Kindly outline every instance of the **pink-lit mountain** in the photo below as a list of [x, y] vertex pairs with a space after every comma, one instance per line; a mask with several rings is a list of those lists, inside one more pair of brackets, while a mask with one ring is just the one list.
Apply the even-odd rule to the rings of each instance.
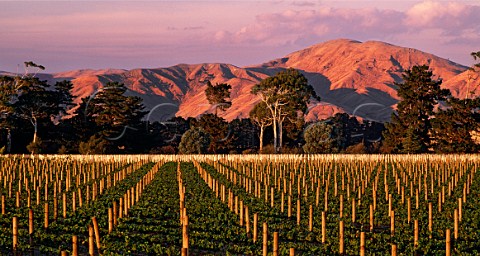
[[166, 68], [123, 70], [78, 70], [47, 75], [43, 75], [45, 79], [54, 80], [70, 79], [74, 85], [73, 93], [79, 102], [81, 97], [88, 97], [109, 81], [117, 81], [125, 84], [129, 89], [128, 94], [143, 97], [145, 106], [151, 111], [149, 117], [152, 121], [166, 119], [174, 115], [185, 117], [196, 117], [204, 113], [213, 112], [214, 108], [208, 104], [204, 92], [206, 87], [205, 83], [209, 80], [213, 83], [228, 83], [232, 85], [231, 97], [232, 107], [220, 115], [229, 120], [248, 117], [249, 112], [260, 99], [250, 93], [252, 86], [267, 77], [275, 74], [284, 68], [294, 68], [302, 71], [321, 98], [321, 102], [312, 102], [306, 116], [308, 120], [322, 119], [339, 112], [344, 112], [364, 118], [379, 121], [388, 121], [398, 99], [394, 82], [401, 82], [402, 72], [416, 65], [429, 65], [435, 76], [444, 80], [442, 86], [451, 90], [453, 95], [462, 98], [474, 95], [480, 95], [479, 75], [471, 73], [466, 67], [428, 53], [413, 49], [401, 47], [377, 41], [360, 42], [351, 40], [342, 39], [321, 43], [290, 54], [284, 57], [255, 66], [241, 67], [219, 63], [190, 65], [182, 64]]

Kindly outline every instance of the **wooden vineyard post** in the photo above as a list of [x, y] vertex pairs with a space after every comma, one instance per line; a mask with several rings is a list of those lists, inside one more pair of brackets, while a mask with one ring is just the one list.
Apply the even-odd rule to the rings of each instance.
[[243, 218], [244, 210], [245, 210], [243, 206], [243, 202], [244, 201], [240, 200], [240, 206], [238, 210], [239, 210], [240, 220], [240, 227], [243, 227]]
[[81, 188], [78, 188], [78, 193], [79, 203], [79, 207], [82, 207], [83, 205], [83, 201], [82, 197]]
[[458, 221], [461, 222], [462, 220], [462, 198], [458, 198]]
[[27, 190], [27, 207], [30, 208], [31, 206], [31, 197], [30, 190]]
[[360, 237], [360, 256], [365, 256], [365, 232], [361, 232]]
[[343, 255], [345, 251], [344, 250], [344, 225], [343, 221], [340, 221], [339, 226], [339, 251], [340, 255]]
[[327, 187], [324, 194], [324, 208], [325, 212], [328, 212], [328, 187]]
[[54, 221], [56, 221], [58, 217], [58, 204], [57, 197], [54, 197], [53, 201], [54, 213]]
[[20, 192], [18, 191], [16, 191], [16, 208], [20, 208]]
[[91, 256], [95, 255], [94, 254], [94, 233], [92, 225], [89, 225], [88, 228], [89, 235], [88, 240], [88, 254]]
[[344, 217], [343, 216], [343, 194], [341, 194], [340, 197], [339, 202], [340, 200], [340, 202], [339, 209], [340, 207], [339, 212], [340, 218]]
[[49, 208], [48, 203], [45, 203], [44, 210], [44, 228], [47, 229], [49, 225]]
[[253, 232], [253, 242], [255, 243], [257, 241], [258, 237], [258, 213], [255, 213], [254, 215]]
[[113, 215], [113, 226], [116, 226], [117, 224], [117, 211], [118, 213], [117, 206], [117, 202], [115, 201], [113, 201], [113, 209], [112, 207]]
[[388, 196], [388, 212], [389, 218], [392, 210], [392, 196], [390, 193]]
[[76, 211], [76, 200], [77, 202], [76, 198], [76, 194], [74, 191], [72, 194], [72, 210], [74, 214]]
[[370, 232], [372, 232], [374, 228], [374, 212], [373, 205], [371, 204], [369, 205], [370, 211]]
[[394, 236], [395, 230], [395, 213], [396, 212], [392, 211], [390, 213], [390, 224], [391, 232], [391, 236]]
[[292, 214], [291, 198], [290, 194], [288, 197], [288, 208], [287, 210], [288, 218], [290, 218]]
[[78, 237], [76, 236], [72, 236], [72, 256], [78, 256]]
[[273, 256], [278, 256], [278, 247], [279, 249], [278, 242], [278, 232], [274, 232], [273, 235], [274, 240], [273, 243]]
[[36, 205], [40, 205], [40, 188], [41, 187], [37, 186], [36, 193]]
[[295, 249], [294, 248], [290, 248], [289, 251], [289, 256], [295, 256]]
[[411, 219], [411, 201], [409, 197], [407, 200], [407, 223], [410, 223]]
[[[121, 196], [119, 199], [118, 217], [118, 218], [122, 218], [123, 216], [123, 199]], [[182, 214], [182, 211], [179, 213]]]
[[66, 197], [66, 193], [62, 194], [62, 199], [63, 205], [62, 203], [63, 213], [63, 218], [66, 219], [67, 215], [67, 205], [66, 200], [67, 202]]
[[451, 255], [451, 233], [450, 229], [447, 229], [446, 232], [446, 254], [444, 255], [449, 256]]
[[29, 242], [31, 246], [33, 244], [33, 240], [34, 224], [34, 217], [33, 210], [31, 209], [29, 209], [29, 217], [28, 221], [29, 225]]
[[262, 233], [263, 243], [262, 247], [263, 249], [263, 256], [267, 256], [268, 250], [268, 230], [267, 223], [263, 222], [263, 235]]
[[246, 232], [247, 234], [250, 233], [250, 223], [249, 214], [249, 210], [248, 206], [246, 206], [245, 211]]
[[392, 256], [396, 256], [397, 254], [397, 245], [393, 243], [392, 242], [391, 249], [391, 254]]
[[284, 202], [285, 204], [284, 199], [284, 192], [282, 192], [281, 197], [281, 213], [284, 213]]
[[275, 207], [274, 206], [274, 189], [275, 188], [271, 187], [270, 195], [271, 199], [271, 208]]
[[16, 253], [18, 245], [18, 221], [17, 217], [13, 217], [12, 224], [13, 243], [13, 254], [16, 255]]
[[92, 221], [95, 234], [95, 238], [97, 245], [98, 250], [99, 252], [101, 248], [100, 241], [100, 236], [98, 224], [96, 217], [92, 217]]
[[297, 215], [297, 226], [301, 225], [300, 224], [301, 218], [301, 203], [299, 199], [297, 199], [297, 213], [296, 211]]
[[238, 214], [238, 196], [234, 196], [234, 210], [235, 214]]
[[34, 219], [33, 210], [31, 209], [29, 209], [29, 217], [28, 221], [29, 225], [29, 235], [32, 235], [34, 231]]
[[418, 220], [414, 220], [414, 246], [416, 247], [418, 246], [419, 232]]
[[322, 211], [322, 243], [324, 244], [326, 241], [326, 215], [325, 211]]
[[313, 231], [313, 207], [311, 204], [309, 207], [309, 230], [310, 232]]
[[441, 194], [439, 191], [438, 198], [438, 212], [441, 212], [442, 210], [442, 203], [441, 198]]
[[1, 198], [1, 208], [2, 206], [1, 210], [1, 214], [4, 215], [5, 213], [5, 195], [2, 195]]
[[108, 233], [110, 234], [112, 232], [113, 228], [113, 217], [112, 208], [108, 208]]
[[189, 242], [188, 229], [188, 217], [185, 212], [183, 217], [182, 232], [182, 250], [185, 249], [186, 249], [186, 255], [188, 255]]

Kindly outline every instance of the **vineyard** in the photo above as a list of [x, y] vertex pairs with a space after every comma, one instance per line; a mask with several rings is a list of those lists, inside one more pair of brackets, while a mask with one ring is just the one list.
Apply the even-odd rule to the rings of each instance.
[[480, 255], [480, 176], [476, 174], [480, 167], [480, 157], [472, 155], [199, 155], [53, 156], [7, 156], [0, 158], [1, 176], [0, 254], [7, 255], [398, 255]]

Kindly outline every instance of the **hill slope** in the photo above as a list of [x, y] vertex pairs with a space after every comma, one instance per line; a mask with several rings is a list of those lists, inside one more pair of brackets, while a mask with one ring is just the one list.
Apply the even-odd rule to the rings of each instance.
[[146, 107], [152, 111], [149, 116], [151, 120], [164, 120], [175, 115], [185, 117], [196, 117], [204, 113], [214, 111], [206, 99], [204, 92], [208, 79], [213, 83], [228, 83], [232, 85], [232, 107], [220, 115], [228, 120], [247, 117], [250, 110], [260, 100], [250, 93], [252, 86], [267, 77], [287, 68], [301, 69], [322, 100], [321, 102], [312, 102], [306, 120], [322, 119], [338, 112], [345, 112], [364, 118], [379, 121], [388, 121], [398, 99], [394, 82], [401, 82], [402, 72], [416, 65], [428, 64], [436, 77], [444, 79], [443, 87], [450, 89], [455, 96], [464, 97], [469, 90], [480, 96], [480, 89], [474, 85], [479, 83], [478, 74], [468, 83], [469, 74], [466, 67], [428, 53], [375, 41], [361, 42], [344, 39], [339, 39], [318, 44], [290, 54], [282, 58], [270, 61], [259, 65], [240, 68], [229, 64], [198, 64], [194, 65], [180, 64], [169, 68], [121, 70], [81, 70], [45, 75], [45, 79], [54, 80], [70, 79], [74, 85], [73, 93], [78, 99], [91, 95], [109, 81], [117, 81], [125, 84], [129, 89], [128, 94], [143, 97]]

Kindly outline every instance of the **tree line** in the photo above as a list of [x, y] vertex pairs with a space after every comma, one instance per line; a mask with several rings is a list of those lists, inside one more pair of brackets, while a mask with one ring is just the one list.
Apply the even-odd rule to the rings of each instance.
[[[45, 68], [32, 62], [25, 62], [25, 73], [14, 76], [0, 76], [0, 151], [4, 153], [75, 153], [86, 154], [159, 153], [163, 154], [186, 153], [424, 153], [428, 152], [451, 153], [470, 153], [479, 151], [478, 137], [480, 118], [480, 99], [469, 90], [463, 99], [453, 97], [449, 90], [440, 89], [441, 79], [435, 79], [428, 66], [415, 66], [403, 73], [403, 82], [395, 83], [400, 100], [389, 122], [385, 124], [367, 120], [360, 120], [345, 113], [337, 114], [327, 119], [314, 122], [306, 122], [304, 117], [311, 100], [321, 101], [302, 72], [294, 69], [287, 69], [261, 81], [252, 88], [251, 93], [258, 96], [260, 100], [249, 113], [249, 118], [235, 119], [229, 122], [218, 115], [219, 111], [225, 111], [231, 107], [230, 95], [231, 85], [224, 83], [214, 85], [207, 80], [205, 94], [208, 101], [214, 108], [214, 113], [204, 114], [197, 118], [175, 117], [165, 122], [144, 120], [147, 114], [140, 97], [125, 96], [126, 86], [117, 82], [109, 82], [92, 95], [82, 99], [80, 104], [75, 104], [71, 91], [74, 85], [69, 81], [59, 81], [52, 85], [39, 79], [36, 74]], [[478, 77], [480, 62], [470, 68], [469, 85]], [[480, 52], [471, 53], [475, 60], [480, 60]]]

